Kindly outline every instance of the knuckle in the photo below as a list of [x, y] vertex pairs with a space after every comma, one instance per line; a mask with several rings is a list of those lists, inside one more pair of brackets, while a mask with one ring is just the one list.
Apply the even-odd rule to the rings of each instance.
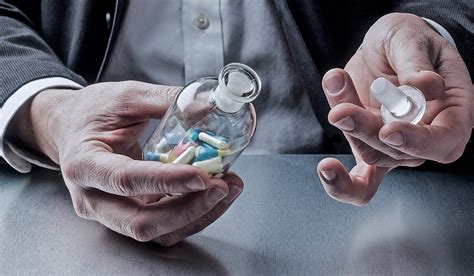
[[164, 96], [164, 100], [167, 102], [172, 101], [181, 89], [180, 87], [170, 86], [160, 86], [159, 89], [160, 94]]
[[119, 167], [114, 170], [111, 174], [113, 175], [107, 179], [109, 179], [109, 185], [110, 189], [121, 195], [127, 196], [131, 196], [135, 195], [134, 187], [132, 181], [131, 183], [130, 178], [128, 172], [122, 167]]
[[168, 164], [164, 164], [160, 163], [155, 165], [159, 166], [159, 167], [156, 172], [152, 177], [153, 178], [149, 181], [154, 184], [154, 189], [157, 191], [150, 191], [161, 194], [177, 192], [175, 188], [173, 187], [176, 187], [169, 182], [171, 182], [170, 175], [165, 172], [165, 167]]
[[[180, 212], [179, 217], [180, 217], [183, 224], [188, 225], [188, 224], [193, 222], [197, 216], [197, 215], [194, 213], [198, 211], [193, 209], [195, 208], [191, 209], [184, 209]], [[199, 209], [201, 208], [197, 208], [195, 209]]]
[[158, 244], [164, 247], [170, 247], [175, 245], [181, 241], [181, 239], [177, 238], [175, 238], [173, 234], [166, 234], [168, 235], [164, 235], [154, 240], [158, 243]]
[[455, 148], [444, 157], [439, 160], [440, 163], [444, 164], [448, 164], [453, 162], [459, 159], [462, 155], [464, 153], [465, 147], [464, 145], [457, 145]]
[[82, 186], [82, 184], [87, 182], [88, 174], [83, 172], [89, 172], [95, 170], [96, 164], [94, 160], [89, 158], [81, 158], [83, 159], [73, 160], [67, 163], [61, 167], [63, 176], [65, 179]]
[[370, 165], [376, 164], [382, 157], [382, 153], [374, 149], [367, 145], [368, 146], [363, 147], [359, 152], [360, 156], [364, 162]]
[[428, 135], [424, 135], [423, 138], [419, 139], [416, 143], [410, 143], [410, 139], [406, 139], [406, 147], [410, 149], [416, 154], [413, 155], [420, 156], [429, 156], [432, 152], [431, 148], [430, 147], [430, 142]]
[[357, 206], [364, 206], [368, 204], [372, 199], [374, 196], [376, 192], [376, 188], [375, 190], [367, 190], [365, 194], [363, 196], [355, 198], [353, 198], [352, 203], [353, 204]]
[[128, 227], [128, 232], [132, 238], [138, 241], [142, 242], [146, 242], [151, 240], [154, 238], [155, 228], [154, 226], [140, 216], [138, 216], [138, 217], [132, 220]]
[[345, 193], [344, 193], [340, 190], [339, 189], [329, 188], [330, 189], [326, 189], [326, 193], [332, 198], [338, 200], [340, 200], [344, 198], [345, 197]]

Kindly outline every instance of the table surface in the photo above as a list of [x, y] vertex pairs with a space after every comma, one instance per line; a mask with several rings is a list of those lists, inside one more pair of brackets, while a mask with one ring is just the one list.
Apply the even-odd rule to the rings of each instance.
[[[68, 192], [58, 172], [36, 169], [31, 174], [21, 175], [5, 167], [0, 168], [0, 274], [176, 274], [202, 273], [223, 275], [230, 274], [260, 275], [265, 274], [444, 274], [474, 274], [474, 174], [456, 174], [399, 169], [391, 172], [370, 204], [362, 208], [336, 202], [326, 195], [315, 173], [315, 165], [324, 156], [314, 155], [245, 155], [233, 166], [247, 184], [241, 196], [222, 218], [200, 233], [171, 248], [163, 248], [151, 243], [140, 243], [115, 233], [95, 222], [82, 219], [74, 214]], [[346, 164], [352, 165], [354, 160], [349, 156], [339, 156]]]

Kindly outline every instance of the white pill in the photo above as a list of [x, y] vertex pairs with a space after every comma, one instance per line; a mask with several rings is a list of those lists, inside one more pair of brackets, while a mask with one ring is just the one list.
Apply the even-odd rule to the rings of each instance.
[[227, 142], [220, 139], [214, 137], [204, 132], [200, 132], [202, 133], [199, 133], [199, 140], [200, 140], [218, 149], [227, 149], [229, 145], [228, 146]]
[[190, 163], [193, 158], [194, 158], [196, 150], [196, 148], [195, 146], [191, 146], [188, 148], [171, 163], [187, 164]]
[[209, 173], [213, 174], [218, 173], [222, 171], [222, 158], [220, 157], [216, 157], [214, 158], [202, 161], [194, 162], [192, 165], [200, 168], [204, 170]]
[[167, 147], [167, 142], [165, 138], [162, 138], [158, 144], [157, 143], [156, 150], [158, 152], [164, 152], [165, 150], [166, 145]]

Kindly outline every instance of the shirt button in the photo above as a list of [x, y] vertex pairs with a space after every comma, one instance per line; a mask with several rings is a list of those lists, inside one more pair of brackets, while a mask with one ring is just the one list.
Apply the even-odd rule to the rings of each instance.
[[207, 16], [204, 14], [202, 13], [200, 14], [194, 18], [194, 25], [200, 29], [203, 30], [207, 28], [208, 28], [209, 24], [209, 20]]
[[112, 26], [111, 13], [109, 12], [107, 12], [105, 16], [106, 24], [106, 25], [109, 30]]

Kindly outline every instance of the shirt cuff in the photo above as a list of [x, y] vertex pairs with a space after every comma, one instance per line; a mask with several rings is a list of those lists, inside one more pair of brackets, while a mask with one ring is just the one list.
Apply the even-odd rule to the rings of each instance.
[[450, 34], [443, 26], [436, 22], [427, 18], [422, 17], [423, 21], [424, 20], [434, 29], [443, 37], [454, 47], [457, 49], [456, 43], [455, 42], [453, 38]]
[[16, 113], [21, 107], [25, 103], [36, 94], [46, 89], [55, 88], [62, 88], [79, 89], [83, 87], [75, 82], [62, 77], [53, 77], [51, 78], [47, 78], [35, 80], [25, 84], [9, 97], [0, 110], [0, 156], [13, 168], [18, 171], [24, 173], [31, 171], [31, 164], [35, 164], [42, 167], [52, 169], [58, 169], [58, 166], [50, 161], [34, 155], [22, 150], [10, 141], [6, 141], [4, 138], [10, 122]]

